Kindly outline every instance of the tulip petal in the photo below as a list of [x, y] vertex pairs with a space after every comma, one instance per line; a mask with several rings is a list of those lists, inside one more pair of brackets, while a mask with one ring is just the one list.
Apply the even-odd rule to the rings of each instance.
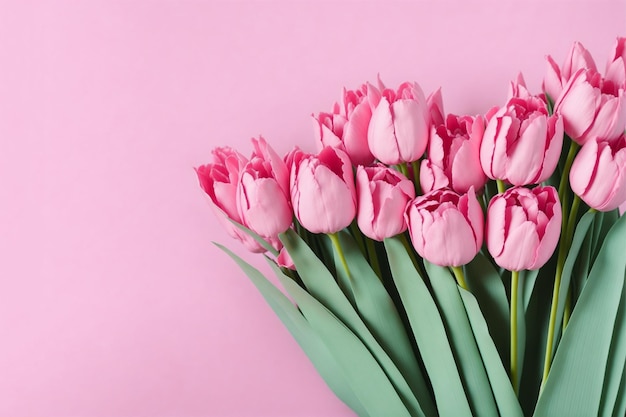
[[557, 110], [563, 116], [564, 122], [564, 130], [570, 137], [576, 141], [584, 135], [590, 127], [595, 118], [599, 99], [599, 91], [595, 89], [588, 83], [580, 83], [571, 88], [563, 95]]
[[394, 130], [394, 125], [389, 103], [385, 97], [383, 97], [374, 111], [368, 127], [368, 143], [370, 150], [375, 157], [382, 162], [389, 165], [401, 162], [400, 155], [396, 141]]
[[463, 215], [457, 210], [453, 209], [443, 210], [440, 218], [433, 223], [424, 237], [426, 242], [424, 253], [424, 257], [431, 262], [441, 266], [461, 266], [471, 261], [477, 253], [475, 246], [467, 243], [475, 241], [474, 232]]
[[419, 159], [423, 154], [426, 148], [428, 141], [430, 125], [429, 124], [429, 117], [424, 104], [413, 100], [399, 100], [392, 104], [391, 109], [396, 140], [401, 160], [404, 162], [412, 162]]
[[519, 138], [509, 150], [507, 159], [508, 163], [506, 174], [506, 178], [511, 184], [520, 186], [534, 183], [541, 171], [546, 146], [547, 130], [547, 118], [544, 114], [528, 120], [529, 122], [520, 134]]

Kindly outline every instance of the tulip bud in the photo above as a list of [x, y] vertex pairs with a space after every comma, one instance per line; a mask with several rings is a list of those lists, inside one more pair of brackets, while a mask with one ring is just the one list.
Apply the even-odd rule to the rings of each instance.
[[581, 69], [591, 69], [596, 71], [596, 65], [591, 55], [580, 42], [575, 42], [572, 46], [561, 68], [556, 63], [551, 56], [547, 56], [548, 65], [542, 88], [554, 102], [560, 97], [564, 87], [576, 72]]
[[412, 242], [418, 254], [430, 262], [442, 266], [461, 266], [471, 261], [482, 247], [484, 220], [482, 210], [472, 187], [467, 194], [460, 195], [450, 190], [436, 190], [414, 199], [407, 207], [406, 218]]
[[626, 37], [621, 37], [616, 39], [616, 44], [613, 51], [612, 56], [606, 67], [605, 78], [612, 81], [616, 85], [622, 88], [626, 88]]
[[[241, 241], [247, 249], [253, 252], [265, 252], [264, 248], [258, 244], [255, 240], [232, 224], [229, 219], [244, 225], [237, 207], [237, 189], [240, 172], [248, 162], [244, 156], [228, 147], [215, 148], [212, 153], [215, 162], [195, 168], [201, 187], [210, 198], [211, 207], [219, 220], [230, 236]], [[275, 239], [272, 246], [276, 246], [280, 243]]]
[[555, 104], [555, 112], [562, 114], [565, 132], [579, 145], [583, 145], [587, 140], [599, 138], [610, 140], [621, 136], [626, 128], [626, 94], [623, 87], [619, 87], [610, 80], [602, 78], [600, 74], [592, 70], [579, 70], [569, 81], [559, 99]]
[[356, 216], [356, 193], [351, 163], [347, 154], [338, 148], [326, 147], [317, 156], [308, 154], [298, 150], [292, 152], [288, 158], [291, 162], [291, 172], [290, 181], [291, 199], [295, 215], [302, 226], [313, 233], [336, 233], [349, 225]]
[[284, 162], [262, 137], [258, 140], [253, 140], [255, 150], [249, 162], [243, 167], [237, 189], [237, 204], [240, 216], [244, 224], [259, 235], [268, 238], [276, 238], [278, 234], [287, 230], [292, 222], [293, 214], [290, 203], [288, 170]]
[[370, 151], [377, 159], [386, 164], [396, 164], [416, 161], [421, 157], [427, 147], [430, 125], [430, 112], [423, 91], [417, 83], [403, 83], [396, 92], [390, 89], [382, 90], [382, 97], [372, 115], [368, 130], [368, 142]]
[[573, 191], [589, 206], [599, 211], [610, 211], [615, 209], [626, 202], [626, 136], [622, 135], [618, 139], [610, 141], [602, 140], [590, 140], [585, 143], [574, 160], [570, 173], [570, 184]]
[[357, 222], [362, 233], [374, 240], [381, 241], [386, 238], [394, 236], [405, 231], [407, 227], [404, 214], [407, 203], [415, 197], [414, 184], [400, 173], [381, 164], [375, 166], [367, 167], [359, 166], [357, 170], [356, 185], [358, 204]]
[[482, 189], [487, 180], [480, 163], [480, 144], [483, 136], [485, 123], [483, 117], [458, 116], [452, 114], [447, 117], [445, 125], [433, 126], [431, 131], [428, 158], [421, 162], [420, 175], [420, 184], [423, 191], [428, 192], [436, 189], [448, 187], [459, 193], [465, 193], [472, 187], [477, 190]]
[[315, 131], [317, 142], [321, 149], [327, 146], [337, 147], [346, 152], [354, 165], [369, 165], [375, 160], [369, 149], [367, 139], [367, 133], [373, 109], [377, 106], [381, 96], [379, 91], [369, 83], [361, 86], [359, 90], [354, 91], [343, 89], [341, 104], [335, 103], [332, 113], [320, 113], [317, 117], [313, 116]]
[[542, 98], [530, 95], [525, 98], [519, 97], [513, 97], [489, 119], [480, 148], [480, 161], [485, 174], [490, 178], [506, 181], [515, 185], [523, 185], [540, 183], [550, 177], [557, 165], [562, 147], [563, 137], [563, 123], [558, 113], [549, 117], [545, 101]]
[[551, 257], [559, 240], [561, 224], [561, 208], [556, 188], [549, 186], [539, 186], [532, 189], [517, 187], [511, 188], [504, 193], [496, 195], [490, 202], [487, 215], [486, 236], [488, 250], [498, 265], [512, 271], [540, 269]]

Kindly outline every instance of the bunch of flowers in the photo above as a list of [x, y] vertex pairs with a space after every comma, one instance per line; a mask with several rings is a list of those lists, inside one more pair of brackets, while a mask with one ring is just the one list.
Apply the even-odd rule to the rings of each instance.
[[250, 159], [227, 146], [213, 150], [213, 162], [196, 169], [211, 206], [231, 236], [241, 241], [250, 251], [263, 253], [289, 297], [234, 253], [220, 245], [243, 269], [309, 357], [333, 391], [360, 416], [624, 416], [626, 412], [626, 252], [626, 222], [616, 209], [626, 201], [626, 38], [619, 38], [604, 72], [599, 72], [590, 53], [576, 42], [560, 67], [550, 56], [541, 94], [530, 93], [521, 75], [511, 83], [506, 103], [481, 115], [445, 114], [440, 90], [427, 97], [417, 83], [407, 82], [392, 90], [379, 81], [344, 92], [330, 112], [312, 115], [319, 152], [313, 155], [297, 148], [281, 158], [263, 138], [254, 139]]

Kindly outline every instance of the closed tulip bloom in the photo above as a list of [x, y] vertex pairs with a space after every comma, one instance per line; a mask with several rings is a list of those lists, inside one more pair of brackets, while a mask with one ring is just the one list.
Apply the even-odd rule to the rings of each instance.
[[482, 246], [484, 221], [482, 210], [474, 191], [471, 187], [467, 194], [460, 195], [450, 190], [436, 190], [414, 199], [408, 206], [405, 214], [412, 242], [414, 247], [420, 256], [432, 263], [442, 266], [460, 266], [471, 262]]
[[287, 230], [292, 222], [293, 214], [290, 203], [289, 182], [289, 174], [285, 163], [267, 143], [264, 139], [252, 140], [255, 150], [250, 160], [242, 169], [237, 190], [237, 205], [241, 219], [245, 225], [263, 237], [276, 238], [278, 234]]
[[359, 166], [356, 175], [356, 185], [358, 204], [357, 222], [362, 233], [374, 240], [380, 241], [404, 232], [407, 227], [404, 215], [407, 203], [415, 197], [415, 189], [413, 183], [400, 173], [381, 164], [375, 166], [367, 167]]
[[326, 146], [318, 155], [310, 155], [298, 150], [292, 152], [288, 159], [292, 161], [290, 181], [291, 199], [296, 218], [304, 228], [314, 233], [335, 233], [350, 225], [356, 215], [356, 193], [351, 163], [347, 154], [342, 150]]
[[465, 193], [472, 187], [477, 190], [482, 189], [487, 180], [482, 168], [480, 160], [480, 145], [484, 132], [485, 122], [482, 116], [473, 117], [469, 116], [458, 116], [449, 114], [445, 124], [432, 127], [429, 145], [428, 158], [421, 162], [420, 175], [420, 184], [423, 191], [428, 192], [436, 189], [449, 187], [458, 193]]
[[[562, 147], [563, 139], [563, 121], [557, 113], [549, 117], [545, 101], [540, 97], [530, 95], [525, 98], [519, 97], [513, 97], [489, 119], [483, 137], [480, 149], [480, 159], [483, 170], [489, 178], [507, 181], [514, 185], [523, 185], [540, 183], [550, 177], [557, 165]], [[518, 87], [517, 92], [526, 90]]]
[[610, 141], [602, 140], [588, 140], [577, 155], [572, 165], [570, 173], [570, 184], [573, 191], [589, 206], [599, 211], [610, 211], [615, 209], [626, 202], [626, 136], [622, 135], [619, 139]]
[[441, 87], [428, 96], [427, 101], [428, 109], [429, 109], [431, 125], [437, 126], [441, 125], [445, 123], [445, 114], [443, 105], [443, 101], [441, 91]]
[[346, 152], [354, 165], [368, 165], [373, 162], [374, 158], [368, 147], [367, 134], [372, 112], [379, 102], [381, 97], [379, 90], [368, 83], [361, 86], [359, 90], [349, 90], [343, 89], [341, 103], [335, 103], [332, 113], [320, 113], [317, 117], [313, 116], [316, 139], [320, 149], [327, 146], [337, 147]]
[[591, 70], [579, 70], [567, 84], [562, 94], [555, 104], [555, 112], [559, 112], [563, 118], [565, 132], [576, 142], [581, 145], [591, 138], [602, 138], [610, 140], [621, 136], [626, 128], [626, 96], [623, 86], [618, 86], [611, 80], [602, 78], [598, 72]]
[[550, 186], [539, 186], [532, 189], [517, 187], [511, 188], [504, 193], [496, 195], [490, 202], [487, 214], [486, 237], [488, 250], [498, 265], [512, 271], [540, 269], [551, 257], [557, 245], [559, 239], [561, 226], [561, 210], [557, 190]]
[[[212, 154], [214, 162], [198, 167], [196, 171], [201, 187], [209, 197], [211, 207], [219, 220], [230, 236], [242, 242], [247, 249], [253, 252], [264, 252], [265, 250], [252, 238], [232, 224], [229, 219], [241, 224], [245, 225], [239, 213], [237, 206], [237, 189], [240, 172], [249, 161], [244, 156], [228, 147], [221, 147], [213, 150]], [[277, 246], [278, 242], [274, 240], [273, 245]]]
[[616, 85], [626, 89], [626, 37], [621, 37], [616, 39], [616, 44], [612, 52], [612, 56], [607, 65], [605, 74], [605, 78], [612, 81]]
[[572, 46], [561, 68], [559, 67], [551, 56], [547, 56], [547, 70], [543, 82], [543, 89], [554, 102], [560, 97], [564, 87], [572, 76], [580, 69], [588, 69], [597, 70], [596, 65], [589, 51], [579, 42], [575, 42]]
[[428, 140], [430, 127], [430, 112], [423, 91], [417, 83], [404, 83], [395, 91], [388, 89], [382, 90], [382, 97], [372, 115], [368, 130], [368, 142], [370, 151], [380, 161], [389, 165], [416, 161], [421, 157], [426, 148]]

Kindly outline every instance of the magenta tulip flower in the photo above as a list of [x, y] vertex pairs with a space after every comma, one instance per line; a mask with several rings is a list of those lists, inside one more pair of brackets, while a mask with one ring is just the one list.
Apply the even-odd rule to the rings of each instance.
[[373, 109], [378, 105], [381, 95], [378, 89], [368, 83], [361, 86], [359, 90], [354, 91], [343, 89], [341, 103], [335, 103], [332, 113], [320, 113], [317, 117], [313, 116], [316, 138], [321, 149], [327, 146], [337, 147], [346, 152], [354, 165], [369, 165], [374, 161], [374, 157], [368, 148], [367, 133]]
[[487, 215], [486, 238], [488, 250], [498, 265], [512, 271], [540, 269], [551, 257], [559, 240], [561, 225], [561, 208], [557, 191], [553, 186], [539, 186], [532, 189], [517, 187], [511, 188], [504, 193], [496, 195], [490, 202]]
[[562, 66], [558, 66], [551, 56], [547, 56], [547, 70], [543, 82], [543, 89], [554, 102], [560, 97], [564, 87], [576, 72], [581, 69], [588, 69], [597, 70], [596, 65], [589, 51], [579, 42], [575, 42], [572, 46]]
[[358, 203], [357, 222], [362, 233], [374, 240], [380, 241], [404, 232], [407, 227], [404, 215], [407, 203], [415, 197], [415, 189], [413, 183], [400, 173], [381, 164], [369, 167], [358, 166], [356, 177], [356, 186]]
[[[239, 213], [237, 206], [237, 190], [240, 173], [248, 161], [244, 156], [228, 147], [221, 147], [213, 150], [212, 155], [215, 162], [195, 168], [201, 187], [209, 197], [211, 207], [219, 220], [230, 236], [242, 242], [247, 249], [253, 252], [263, 252], [266, 250], [252, 238], [232, 224], [229, 219], [241, 224], [246, 225]], [[273, 246], [277, 247], [279, 243], [277, 239], [271, 242]]]
[[241, 219], [245, 225], [258, 234], [267, 238], [276, 238], [278, 234], [287, 230], [292, 223], [293, 215], [290, 202], [289, 181], [289, 173], [285, 163], [262, 137], [257, 140], [253, 139], [254, 152], [250, 160], [242, 169], [237, 191], [237, 205]]
[[484, 221], [482, 210], [474, 191], [471, 187], [467, 194], [460, 195], [450, 190], [436, 190], [414, 199], [408, 206], [405, 214], [412, 242], [414, 247], [420, 256], [432, 263], [442, 266], [461, 266], [471, 261], [479, 251], [482, 246]]
[[420, 184], [423, 192], [427, 192], [441, 188], [450, 188], [459, 193], [465, 193], [472, 187], [477, 190], [482, 189], [487, 180], [480, 163], [480, 145], [484, 131], [485, 122], [483, 117], [459, 116], [449, 114], [444, 125], [433, 126], [431, 131], [428, 158], [421, 162], [420, 175]]
[[611, 80], [603, 79], [599, 73], [593, 70], [579, 70], [567, 83], [562, 94], [555, 104], [555, 112], [559, 112], [563, 118], [565, 131], [578, 145], [583, 145], [587, 140], [600, 138], [610, 140], [621, 136], [626, 128], [626, 94], [623, 87], [619, 87]]
[[525, 92], [518, 97], [513, 97], [490, 118], [486, 127], [480, 149], [480, 159], [483, 170], [489, 178], [507, 181], [514, 185], [523, 185], [540, 183], [550, 177], [558, 163], [563, 141], [563, 123], [561, 118], [557, 113], [549, 117], [545, 101], [541, 97], [526, 95], [526, 89], [518, 86], [512, 91]]
[[574, 160], [570, 173], [570, 184], [573, 191], [589, 206], [599, 211], [610, 211], [617, 208], [626, 201], [626, 136], [623, 135], [617, 139], [611, 141], [601, 140], [590, 140], [585, 143]]
[[616, 39], [616, 44], [613, 50], [612, 56], [607, 65], [605, 74], [605, 78], [612, 81], [616, 85], [622, 88], [626, 88], [626, 37], [621, 37]]
[[314, 233], [335, 233], [350, 225], [356, 215], [356, 192], [351, 163], [347, 154], [342, 150], [326, 146], [317, 156], [308, 154], [298, 150], [292, 152], [288, 158], [291, 162], [291, 174], [290, 179], [291, 199], [296, 218], [304, 228]]
[[379, 103], [372, 115], [368, 130], [368, 142], [370, 151], [380, 161], [388, 165], [417, 161], [423, 154], [427, 145], [430, 127], [430, 112], [423, 91], [417, 83], [403, 83], [396, 92], [390, 89], [384, 89]]

